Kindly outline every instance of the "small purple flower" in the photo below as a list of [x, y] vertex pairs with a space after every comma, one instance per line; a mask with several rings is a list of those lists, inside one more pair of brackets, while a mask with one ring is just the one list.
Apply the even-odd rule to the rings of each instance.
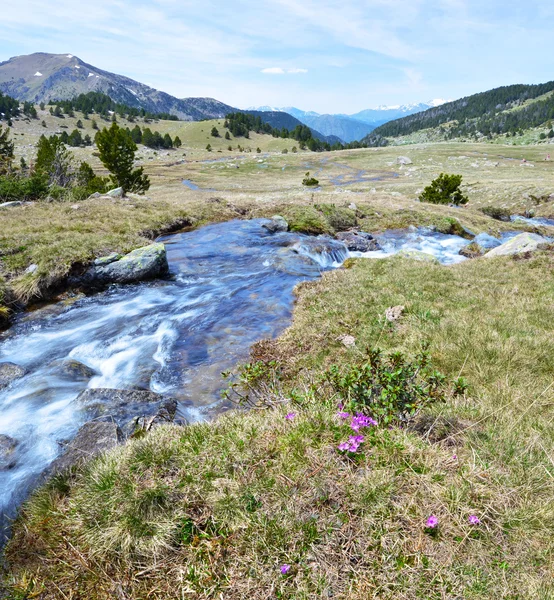
[[362, 427], [377, 426], [377, 421], [365, 415], [359, 413], [352, 418], [351, 427], [354, 431], [358, 432]]
[[290, 413], [288, 413], [285, 417], [286, 420], [292, 420], [296, 417], [296, 413], [292, 412]]
[[340, 410], [337, 414], [337, 415], [340, 419], [345, 420], [349, 418], [350, 416], [350, 414], [346, 412], [340, 412]]
[[338, 445], [338, 449], [341, 451], [346, 451], [350, 449], [350, 445], [349, 442], [343, 442]]
[[480, 519], [475, 515], [470, 515], [468, 520], [471, 525], [479, 525], [480, 523]]
[[280, 570], [281, 574], [285, 575], [286, 574], [290, 571], [291, 567], [291, 565], [287, 564], [283, 564], [280, 568]]
[[437, 527], [438, 523], [438, 519], [435, 515], [431, 515], [427, 520], [426, 523], [426, 527], [432, 529]]

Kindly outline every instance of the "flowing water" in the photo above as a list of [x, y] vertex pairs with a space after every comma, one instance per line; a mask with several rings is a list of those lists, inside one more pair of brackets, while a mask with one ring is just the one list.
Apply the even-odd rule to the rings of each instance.
[[[227, 222], [161, 238], [167, 247], [171, 276], [168, 280], [125, 286], [115, 286], [100, 294], [80, 299], [70, 305], [59, 303], [21, 316], [11, 329], [0, 335], [0, 362], [9, 361], [25, 367], [29, 373], [0, 392], [0, 433], [17, 440], [15, 466], [0, 472], [0, 533], [2, 528], [2, 517], [12, 516], [16, 507], [35, 484], [39, 475], [61, 452], [61, 441], [69, 441], [87, 418], [73, 401], [84, 388], [148, 389], [178, 398], [180, 416], [192, 422], [206, 418], [221, 409], [220, 393], [224, 385], [220, 373], [248, 358], [249, 347], [257, 340], [275, 337], [290, 323], [293, 300], [293, 288], [298, 282], [318, 278], [322, 271], [338, 267], [349, 255], [345, 246], [338, 241], [292, 233], [269, 234], [262, 226], [263, 220]], [[377, 236], [385, 250], [364, 255], [370, 257], [388, 256], [406, 247], [431, 253], [444, 263], [460, 262], [459, 249], [468, 242], [460, 238], [423, 231], [416, 232], [396, 231]], [[93, 376], [75, 378], [60, 370], [60, 362], [68, 359], [79, 361], [94, 371]]]

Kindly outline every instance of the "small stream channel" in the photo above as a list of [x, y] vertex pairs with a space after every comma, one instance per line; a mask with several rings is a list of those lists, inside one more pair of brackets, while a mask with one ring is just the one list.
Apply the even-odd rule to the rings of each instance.
[[[0, 433], [16, 440], [15, 460], [9, 469], [0, 470], [0, 547], [3, 527], [35, 484], [39, 475], [62, 452], [62, 442], [71, 440], [87, 417], [73, 401], [84, 388], [109, 388], [150, 390], [174, 397], [179, 401], [179, 415], [190, 422], [205, 419], [221, 410], [222, 372], [247, 359], [251, 345], [259, 339], [276, 337], [290, 324], [293, 305], [293, 289], [299, 282], [318, 278], [323, 271], [339, 267], [350, 254], [341, 242], [293, 233], [269, 234], [262, 226], [263, 220], [225, 222], [160, 238], [166, 245], [171, 273], [170, 279], [128, 286], [114, 286], [101, 294], [81, 299], [71, 305], [59, 303], [20, 316], [11, 329], [0, 335], [0, 362], [13, 362], [27, 369], [27, 375], [0, 391]], [[380, 258], [405, 248], [426, 251], [446, 264], [464, 260], [457, 252], [468, 242], [462, 238], [423, 231], [393, 231], [377, 236], [383, 251], [351, 255]], [[80, 361], [93, 372], [84, 378], [69, 375], [59, 367], [63, 360]]]

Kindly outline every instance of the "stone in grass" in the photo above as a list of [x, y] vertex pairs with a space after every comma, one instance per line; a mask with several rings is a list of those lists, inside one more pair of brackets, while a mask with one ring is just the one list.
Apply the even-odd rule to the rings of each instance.
[[417, 250], [407, 249], [403, 249], [395, 255], [400, 258], [404, 258], [426, 263], [435, 264], [440, 264], [437, 258], [430, 254], [426, 253]]
[[356, 342], [356, 340], [353, 336], [349, 335], [342, 335], [337, 338], [337, 342], [338, 341], [347, 348], [355, 346]]
[[112, 198], [121, 198], [124, 196], [124, 192], [122, 187], [119, 187], [108, 191], [106, 195]]
[[6, 387], [14, 381], [26, 375], [27, 371], [26, 369], [20, 366], [10, 362], [4, 362], [0, 364], [0, 390]]
[[398, 156], [396, 162], [400, 165], [409, 165], [413, 163], [413, 162], [409, 157], [403, 156]]
[[518, 235], [497, 247], [489, 251], [485, 256], [487, 258], [502, 256], [509, 256], [534, 252], [540, 249], [542, 245], [548, 244], [548, 240], [540, 235], [526, 232]]
[[285, 232], [289, 230], [289, 225], [287, 221], [283, 217], [279, 215], [274, 215], [268, 222], [263, 224], [262, 226], [271, 233]]

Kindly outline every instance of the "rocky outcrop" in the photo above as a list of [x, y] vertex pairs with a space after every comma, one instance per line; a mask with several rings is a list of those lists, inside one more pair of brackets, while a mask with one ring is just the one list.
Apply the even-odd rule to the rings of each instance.
[[119, 444], [123, 439], [122, 433], [115, 422], [91, 421], [83, 425], [79, 430], [76, 436], [66, 447], [65, 452], [52, 463], [48, 469], [46, 475], [53, 475], [70, 469], [84, 463], [100, 454], [113, 448]]
[[279, 215], [275, 215], [267, 222], [261, 226], [271, 233], [285, 232], [289, 230], [289, 225], [287, 221], [283, 217]]
[[122, 430], [124, 438], [133, 434], [138, 426], [144, 429], [149, 429], [156, 424], [172, 422], [175, 416], [177, 405], [176, 400], [150, 391], [108, 389], [103, 388], [99, 389], [88, 389], [84, 391], [76, 398], [75, 402], [88, 418], [114, 421]]
[[27, 373], [26, 369], [20, 366], [10, 362], [4, 362], [0, 364], [0, 390], [6, 387], [14, 381], [21, 378]]
[[526, 232], [518, 235], [497, 247], [489, 251], [484, 257], [489, 258], [500, 256], [509, 256], [533, 252], [541, 249], [541, 246], [548, 244], [548, 240], [540, 235]]
[[16, 450], [18, 445], [18, 441], [6, 435], [0, 434], [0, 472], [14, 467], [16, 462]]
[[437, 258], [430, 254], [426, 253], [416, 250], [405, 249], [397, 253], [396, 256], [401, 258], [405, 258], [417, 261], [430, 263], [435, 264], [440, 264]]
[[114, 283], [125, 284], [154, 279], [168, 274], [169, 270], [166, 251], [164, 243], [155, 243], [135, 250], [120, 258], [112, 254], [104, 260], [99, 259], [99, 264], [94, 264], [82, 277], [74, 279], [69, 283], [86, 287], [97, 288]]
[[363, 232], [348, 231], [338, 233], [335, 237], [346, 245], [349, 251], [363, 252], [378, 251], [382, 249], [379, 243], [375, 240], [371, 234]]
[[97, 374], [93, 369], [82, 363], [76, 360], [70, 359], [65, 359], [67, 360], [56, 361], [51, 364], [52, 368], [59, 373], [75, 381], [87, 381]]

